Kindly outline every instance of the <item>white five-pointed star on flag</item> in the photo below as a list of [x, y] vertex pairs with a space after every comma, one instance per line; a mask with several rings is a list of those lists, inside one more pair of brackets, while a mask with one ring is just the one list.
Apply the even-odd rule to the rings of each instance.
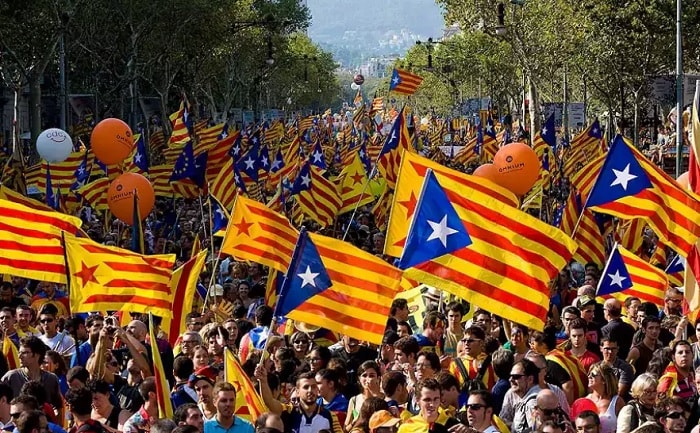
[[447, 226], [447, 215], [444, 215], [442, 219], [439, 223], [429, 220], [427, 221], [433, 231], [428, 238], [427, 241], [430, 241], [435, 239], [439, 239], [445, 249], [447, 246], [447, 237], [458, 232], [458, 231]]
[[308, 187], [310, 184], [311, 180], [309, 175], [307, 174], [303, 176], [302, 175], [302, 180], [301, 182], [304, 187]]
[[310, 286], [316, 287], [315, 278], [320, 274], [311, 272], [310, 266], [307, 265], [306, 268], [305, 272], [301, 273], [298, 273], [297, 276], [301, 278], [303, 282], [302, 283], [301, 288], [303, 288], [307, 285], [312, 285]]
[[547, 134], [547, 129], [548, 128], [544, 127], [541, 132], [541, 136], [542, 134], [543, 136]]
[[398, 84], [400, 81], [399, 77], [397, 77], [399, 76], [395, 77], [392, 81], [394, 84]]
[[278, 160], [274, 160], [272, 164], [271, 169], [273, 171], [277, 171], [279, 168], [281, 163], [282, 162]]
[[610, 279], [611, 279], [611, 285], [616, 285], [622, 288], [623, 282], [623, 281], [627, 279], [627, 277], [621, 276], [619, 270], [616, 270], [615, 274], [607, 274]]
[[611, 184], [610, 186], [620, 185], [626, 192], [628, 185], [630, 181], [637, 178], [638, 176], [630, 173], [630, 165], [629, 162], [622, 171], [614, 169], [613, 168], [613, 172], [615, 176], [615, 180]]
[[255, 160], [253, 160], [249, 155], [248, 158], [244, 161], [246, 166], [246, 169], [251, 169], [251, 171], [254, 167], [254, 164]]

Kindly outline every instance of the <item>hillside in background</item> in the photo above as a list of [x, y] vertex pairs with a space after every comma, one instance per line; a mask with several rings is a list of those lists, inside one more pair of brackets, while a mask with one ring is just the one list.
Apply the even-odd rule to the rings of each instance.
[[425, 40], [429, 37], [440, 38], [444, 24], [441, 9], [431, 0], [306, 0], [312, 15], [312, 23], [308, 31], [310, 37], [326, 49], [334, 53], [336, 59], [346, 68], [359, 66], [366, 59], [374, 57], [395, 56], [403, 55], [409, 47], [413, 46], [417, 39]]

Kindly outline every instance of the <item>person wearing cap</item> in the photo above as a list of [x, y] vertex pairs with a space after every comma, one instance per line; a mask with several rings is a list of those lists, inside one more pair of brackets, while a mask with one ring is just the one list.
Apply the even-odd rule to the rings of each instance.
[[395, 433], [397, 425], [401, 422], [400, 418], [394, 417], [389, 411], [385, 410], [381, 410], [376, 412], [371, 416], [369, 421], [370, 433]]
[[214, 403], [213, 392], [215, 381], [216, 381], [217, 373], [215, 369], [209, 366], [198, 368], [189, 378], [189, 386], [195, 390], [198, 400], [198, 405], [203, 414], [205, 420], [209, 420], [214, 418], [217, 412], [217, 408]]

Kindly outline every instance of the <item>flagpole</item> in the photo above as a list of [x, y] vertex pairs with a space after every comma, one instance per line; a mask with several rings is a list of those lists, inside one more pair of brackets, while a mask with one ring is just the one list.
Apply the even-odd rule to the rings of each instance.
[[[350, 220], [341, 240], [345, 241], [350, 230], [351, 225], [352, 221], [354, 221], [356, 213], [369, 185], [369, 183], [376, 175], [378, 171], [378, 164], [381, 157], [381, 150], [377, 157], [370, 173], [368, 176], [368, 180], [362, 190], [358, 200], [353, 210]], [[405, 117], [404, 110], [406, 106], [406, 102], [399, 113], [399, 116], [403, 116]], [[397, 115], [395, 122], [399, 120]]]
[[[210, 242], [210, 249], [214, 255], [215, 251], [216, 253], [213, 267], [211, 271], [210, 279], [209, 283], [207, 287], [207, 291], [202, 308], [202, 313], [205, 312], [210, 295], [211, 288], [214, 283], [214, 279], [216, 278], [216, 274], [218, 267], [220, 261], [221, 251], [216, 252], [213, 244], [213, 238]], [[230, 228], [233, 223], [233, 218], [231, 217], [228, 222], [225, 234], [223, 239], [225, 240], [229, 234]], [[236, 195], [234, 196], [233, 209], [235, 209], [236, 202], [240, 191], [238, 188], [236, 191]]]
[[598, 282], [596, 289], [596, 295], [599, 291], [603, 280], [605, 270], [608, 269], [613, 256], [614, 251], [617, 250], [619, 243], [615, 242], [611, 250], [608, 258], [602, 272], [601, 273], [601, 277]]

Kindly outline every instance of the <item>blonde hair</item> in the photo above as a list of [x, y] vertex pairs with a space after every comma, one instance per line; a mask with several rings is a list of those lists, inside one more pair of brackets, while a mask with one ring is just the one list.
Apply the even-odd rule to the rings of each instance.
[[658, 386], [658, 382], [657, 377], [649, 373], [643, 373], [635, 379], [631, 385], [630, 394], [634, 399], [639, 399], [643, 396], [645, 388], [653, 387], [655, 390]]
[[589, 374], [593, 374], [596, 370], [602, 378], [604, 382], [605, 393], [607, 397], [611, 397], [618, 394], [618, 381], [611, 366], [607, 363], [602, 361], [596, 363], [591, 366], [589, 370]]

